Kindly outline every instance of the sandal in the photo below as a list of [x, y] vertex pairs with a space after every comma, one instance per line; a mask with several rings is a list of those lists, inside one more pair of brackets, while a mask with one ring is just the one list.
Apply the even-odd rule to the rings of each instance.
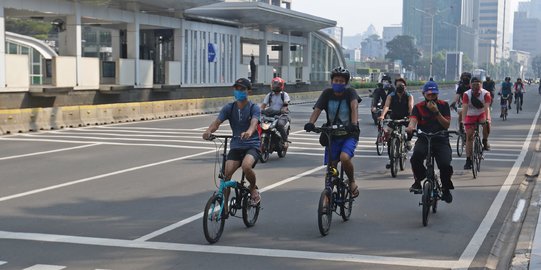
[[359, 191], [358, 186], [357, 184], [353, 190], [351, 190], [352, 198], [356, 198], [358, 197], [360, 192]]
[[257, 206], [257, 204], [259, 204], [261, 200], [261, 198], [260, 194], [258, 190], [255, 190], [255, 196], [253, 193], [251, 196], [251, 205], [253, 206]]

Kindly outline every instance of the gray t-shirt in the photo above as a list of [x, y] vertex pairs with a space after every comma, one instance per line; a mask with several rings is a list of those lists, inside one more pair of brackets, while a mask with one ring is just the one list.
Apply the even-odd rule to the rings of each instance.
[[[283, 106], [283, 103], [289, 103], [290, 99], [289, 95], [285, 92], [283, 92], [277, 93], [271, 92], [265, 96], [264, 101], [263, 99], [263, 104], [269, 105], [269, 99], [270, 101], [270, 108], [273, 110], [281, 110]], [[284, 100], [282, 103], [282, 96], [281, 98], [282, 93], [284, 94]]]
[[260, 144], [259, 136], [256, 130], [250, 138], [245, 140], [241, 140], [240, 137], [241, 133], [247, 131], [250, 126], [251, 119], [259, 119], [260, 115], [260, 109], [257, 105], [250, 102], [245, 106], [241, 110], [237, 105], [235, 101], [224, 106], [219, 113], [218, 118], [221, 121], [229, 120], [230, 126], [232, 130], [234, 138], [231, 141], [230, 149], [234, 149], [259, 148]]

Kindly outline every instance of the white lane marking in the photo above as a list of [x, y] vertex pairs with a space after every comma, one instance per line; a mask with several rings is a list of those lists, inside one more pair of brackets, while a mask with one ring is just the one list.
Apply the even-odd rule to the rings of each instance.
[[[323, 153], [316, 153], [298, 152], [294, 152], [288, 151], [287, 154], [299, 155], [312, 156], [318, 156], [322, 158], [323, 158]], [[366, 158], [373, 158], [388, 159], [388, 157], [386, 154], [379, 156], [375, 154], [373, 155], [357, 155], [357, 154], [353, 157]], [[500, 159], [484, 158], [483, 161], [507, 162], [513, 162], [517, 160], [515, 159]], [[461, 158], [453, 157], [453, 160], [466, 160], [466, 158]], [[362, 151], [356, 150], [356, 154], [357, 153]], [[323, 151], [322, 149], [321, 152]]]
[[134, 171], [147, 168], [165, 164], [173, 162], [191, 158], [215, 152], [217, 150], [213, 150], [204, 152], [181, 157], [148, 164], [144, 165], [116, 171], [95, 176], [77, 180], [72, 181], [61, 184], [38, 189], [33, 190], [12, 195], [0, 197], [0, 202], [23, 197], [51, 190], [73, 185], [96, 180], [111, 176]]
[[417, 267], [446, 268], [450, 266], [459, 267], [467, 267], [468, 265], [455, 260], [431, 260], [404, 258], [397, 257], [364, 255], [342, 253], [320, 252], [301, 251], [295, 250], [269, 249], [262, 248], [209, 245], [184, 244], [161, 242], [150, 242], [116, 239], [73, 236], [48, 234], [26, 233], [0, 231], [0, 239], [7, 239], [61, 243], [89, 245], [113, 247], [126, 248], [132, 248], [158, 250], [188, 252], [196, 252], [216, 254], [229, 254], [255, 256], [277, 258], [286, 258], [325, 261], [344, 262], [386, 265]]
[[528, 150], [541, 110], [541, 106], [540, 106], [531, 125], [527, 136], [519, 156], [516, 160], [506, 179], [500, 189], [496, 197], [488, 210], [486, 215], [482, 221], [467, 247], [466, 247], [459, 260], [461, 265], [470, 265], [474, 259], [496, 218], [513, 183], [524, 160]]
[[8, 262], [2, 261], [0, 261], [0, 265], [6, 264]]
[[51, 265], [37, 264], [36, 265], [26, 268], [22, 269], [25, 270], [59, 270], [64, 269], [67, 267], [65, 266]]
[[514, 212], [512, 217], [512, 221], [514, 222], [518, 222], [521, 216], [525, 206], [525, 201], [524, 199], [520, 199]]
[[[203, 212], [197, 214], [168, 226], [148, 234], [140, 237], [133, 241], [146, 241], [180, 227], [191, 222], [203, 217]], [[285, 179], [273, 184], [259, 190], [262, 193], [289, 182], [293, 181], [322, 169], [326, 166], [320, 166], [315, 168]]]
[[30, 153], [26, 154], [16, 155], [14, 156], [0, 157], [0, 160], [6, 160], [19, 158], [33, 156], [53, 153], [67, 151], [95, 146], [100, 145], [100, 143], [93, 143], [91, 144], [73, 147], [58, 149], [46, 151]]
[[215, 147], [191, 146], [180, 145], [162, 144], [156, 144], [134, 143], [121, 143], [113, 142], [81, 141], [62, 140], [44, 139], [22, 138], [1, 138], [0, 136], [0, 140], [13, 141], [21, 141], [52, 142], [71, 143], [75, 144], [88, 143], [92, 143], [104, 145], [128, 146], [142, 146], [159, 147], [174, 148], [189, 149], [204, 150], [215, 149]]

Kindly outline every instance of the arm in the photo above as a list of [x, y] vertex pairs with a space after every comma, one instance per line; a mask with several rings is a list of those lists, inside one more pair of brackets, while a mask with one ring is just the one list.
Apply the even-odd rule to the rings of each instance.
[[387, 96], [384, 107], [382, 113], [379, 117], [378, 119], [383, 120], [381, 119], [385, 119], [384, 118], [387, 113], [388, 112], [391, 101], [391, 96], [389, 96], [391, 95]]
[[358, 102], [356, 98], [355, 98], [350, 101], [350, 107], [351, 117], [350, 115], [351, 120], [351, 124], [354, 125], [358, 125]]
[[413, 95], [410, 95], [408, 99], [408, 114], [411, 115], [412, 115], [412, 112], [414, 103], [414, 99]]
[[206, 131], [202, 134], [203, 139], [208, 140], [211, 134], [217, 130], [223, 121], [222, 121], [217, 118], [209, 125], [209, 126]]
[[321, 113], [321, 109], [320, 109], [316, 107], [313, 111], [310, 117], [309, 122], [310, 123], [314, 124], [317, 120], [319, 116]]
[[410, 119], [408, 126], [406, 129], [406, 132], [411, 133], [415, 130], [417, 125], [418, 121], [416, 117], [412, 117], [408, 118]]
[[241, 133], [241, 139], [249, 139], [257, 129], [257, 125], [259, 120], [257, 119], [259, 118], [252, 117], [251, 121], [250, 122], [250, 126], [247, 131]]

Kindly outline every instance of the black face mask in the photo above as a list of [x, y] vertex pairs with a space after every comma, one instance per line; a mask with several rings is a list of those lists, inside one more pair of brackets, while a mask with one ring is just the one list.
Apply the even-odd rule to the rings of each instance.
[[467, 85], [469, 85], [470, 81], [468, 78], [463, 78], [462, 80], [462, 84]]
[[406, 88], [402, 85], [398, 86], [396, 89], [397, 93], [404, 93], [405, 89]]

